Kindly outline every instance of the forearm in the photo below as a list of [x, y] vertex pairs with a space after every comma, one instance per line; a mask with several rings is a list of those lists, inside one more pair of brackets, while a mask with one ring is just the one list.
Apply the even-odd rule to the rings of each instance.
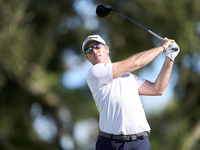
[[117, 78], [117, 77], [122, 75], [128, 72], [131, 72], [136, 70], [140, 68], [141, 68], [149, 63], [160, 54], [163, 52], [163, 47], [161, 46], [159, 47], [153, 48], [149, 50], [145, 51], [135, 54], [127, 59], [119, 62], [113, 63], [113, 78]]
[[[169, 82], [171, 75], [172, 70], [175, 57], [177, 56], [180, 50], [178, 45], [174, 43], [173, 44], [173, 40], [169, 48], [167, 49], [166, 54], [166, 58], [163, 66], [160, 73], [159, 74], [155, 82], [153, 83], [147, 80], [143, 83], [143, 84], [138, 90], [140, 95], [149, 95], [153, 96], [158, 95], [162, 95], [164, 92]], [[173, 48], [176, 48], [177, 50], [178, 51], [174, 51]]]
[[148, 64], [160, 54], [163, 52], [163, 48], [162, 46], [158, 46], [160, 47], [153, 48], [149, 50], [142, 52], [136, 54], [129, 58], [130, 60], [131, 58], [132, 64], [132, 71], [136, 70], [145, 66]]
[[166, 57], [165, 62], [162, 69], [157, 78], [154, 85], [156, 90], [158, 93], [158, 95], [162, 95], [164, 92], [164, 91], [166, 88], [170, 79], [173, 66], [174, 60], [173, 62], [170, 58]]

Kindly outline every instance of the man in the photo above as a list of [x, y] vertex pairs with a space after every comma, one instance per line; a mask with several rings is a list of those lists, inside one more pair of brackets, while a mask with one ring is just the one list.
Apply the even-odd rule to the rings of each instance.
[[[90, 89], [100, 115], [99, 118], [99, 128], [100, 126], [99, 136], [96, 145], [96, 150], [150, 150], [151, 146], [148, 139], [148, 135], [150, 132], [150, 128], [145, 115], [139, 95], [162, 95], [168, 83], [170, 78], [175, 57], [177, 56], [180, 50], [175, 41], [165, 38], [162, 42], [161, 46], [135, 54], [127, 59], [122, 61], [112, 63], [109, 54], [109, 48], [104, 40], [98, 35], [92, 35], [87, 37], [83, 43], [82, 48], [83, 52], [85, 52], [88, 62], [89, 60], [94, 66], [88, 70], [87, 82]], [[146, 65], [163, 52], [166, 52], [166, 58], [163, 67], [156, 80], [155, 83], [149, 81], [130, 73]]]

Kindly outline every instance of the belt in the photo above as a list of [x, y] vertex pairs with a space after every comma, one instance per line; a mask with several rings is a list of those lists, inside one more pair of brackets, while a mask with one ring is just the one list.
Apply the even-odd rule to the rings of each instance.
[[143, 140], [144, 136], [148, 136], [149, 132], [142, 132], [137, 134], [125, 135], [118, 135], [110, 134], [100, 131], [99, 130], [99, 135], [104, 137], [116, 140], [127, 141], [136, 141], [137, 139], [142, 140]]

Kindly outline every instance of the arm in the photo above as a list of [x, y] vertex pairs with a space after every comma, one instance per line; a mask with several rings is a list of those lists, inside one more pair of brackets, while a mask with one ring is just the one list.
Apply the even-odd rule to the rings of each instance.
[[[165, 62], [162, 69], [157, 78], [155, 82], [156, 83], [152, 83], [146, 80], [143, 84], [139, 89], [138, 91], [140, 95], [161, 95], [163, 94], [166, 87], [167, 87], [171, 74], [173, 66], [174, 60], [180, 51], [180, 50], [179, 46], [175, 43], [172, 43], [168, 49], [167, 49], [166, 53], [166, 57]], [[175, 47], [178, 50], [174, 50]]]
[[157, 78], [155, 82], [156, 83], [149, 82], [151, 81], [146, 80], [143, 84], [139, 89], [139, 94], [142, 95], [151, 95], [149, 96], [161, 95], [165, 92], [164, 91], [168, 84], [171, 74], [173, 66], [174, 61], [173, 61], [168, 57], [166, 57], [165, 62], [162, 69]]
[[119, 62], [113, 63], [112, 73], [113, 79], [118, 77], [128, 72], [131, 72], [143, 67], [149, 63], [160, 54], [169, 47], [169, 45], [173, 42], [175, 41], [171, 40], [170, 40], [166, 38], [165, 37], [161, 45], [161, 46], [155, 48], [142, 52], [136, 54], [125, 60]]

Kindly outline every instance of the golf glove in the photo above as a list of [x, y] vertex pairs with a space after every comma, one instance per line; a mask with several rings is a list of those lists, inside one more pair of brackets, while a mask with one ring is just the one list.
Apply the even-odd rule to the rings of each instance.
[[174, 60], [180, 51], [180, 50], [179, 46], [175, 43], [171, 43], [169, 47], [166, 52], [166, 56], [170, 58], [170, 59], [174, 61]]

